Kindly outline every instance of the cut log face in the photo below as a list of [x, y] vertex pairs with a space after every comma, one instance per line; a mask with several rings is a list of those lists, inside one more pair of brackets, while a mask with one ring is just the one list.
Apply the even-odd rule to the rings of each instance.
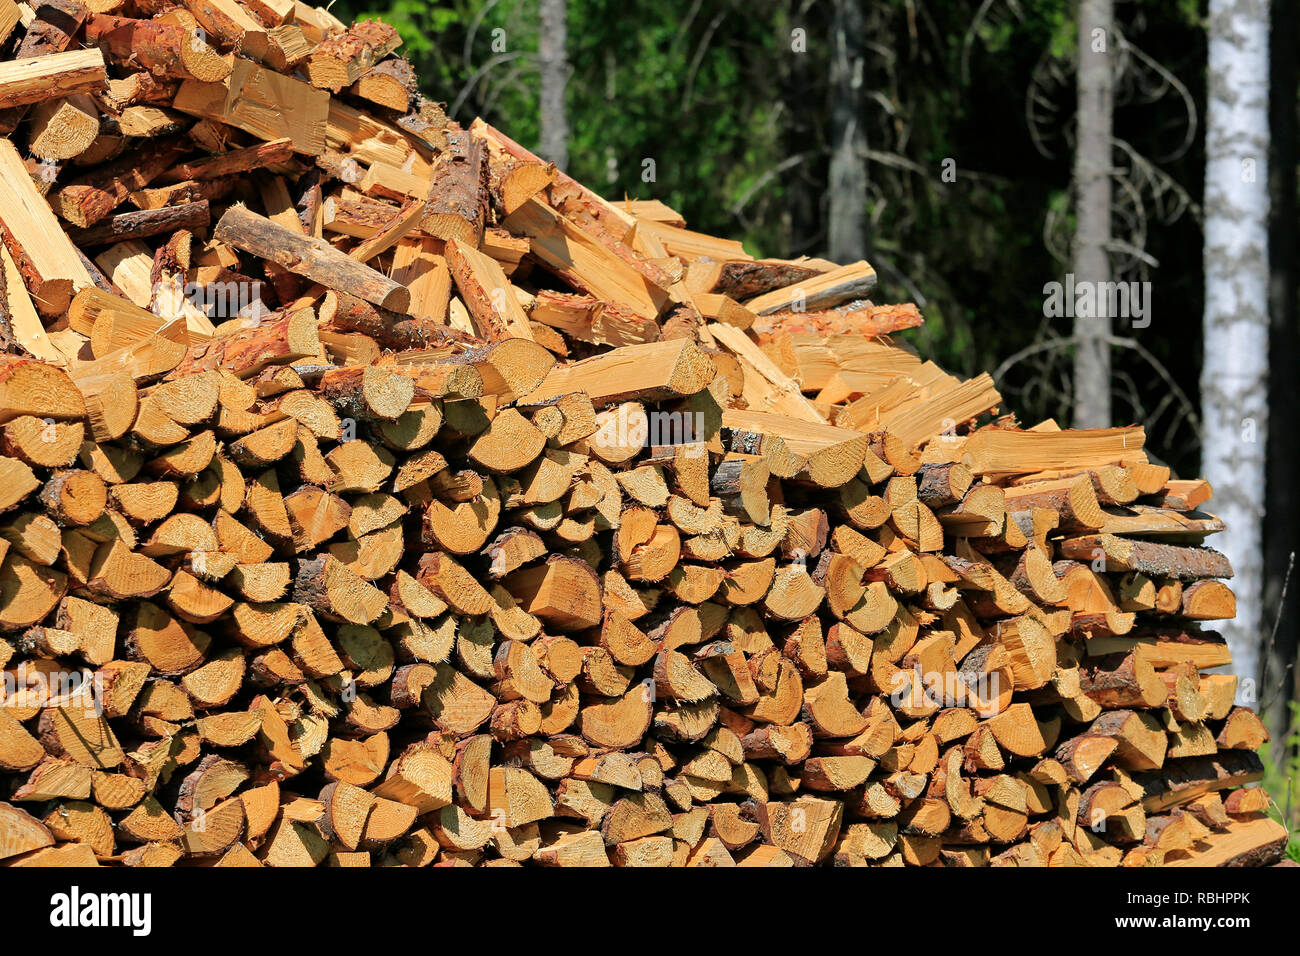
[[924, 322], [915, 303], [876, 303], [872, 264], [752, 258], [736, 240], [702, 234], [659, 200], [608, 201], [480, 119], [462, 129], [426, 97], [391, 25], [345, 22], [292, 0], [186, 0], [181, 4], [0, 0], [0, 271], [0, 796], [0, 863], [16, 865], [489, 866], [1129, 865], [1274, 862], [1285, 839], [1262, 817], [1264, 722], [1240, 706], [1226, 642], [1209, 627], [1237, 610], [1207, 484], [1148, 461], [1142, 428], [1017, 427], [987, 373], [958, 379], [889, 335]]
[[45, 825], [22, 809], [6, 803], [0, 803], [0, 859], [8, 860], [14, 857], [54, 845], [55, 837]]
[[652, 693], [648, 684], [644, 686], [634, 686], [621, 697], [605, 703], [594, 703], [583, 709], [578, 717], [577, 726], [585, 739], [595, 746], [622, 749], [630, 746], [641, 738], [649, 728], [653, 710], [651, 705]]

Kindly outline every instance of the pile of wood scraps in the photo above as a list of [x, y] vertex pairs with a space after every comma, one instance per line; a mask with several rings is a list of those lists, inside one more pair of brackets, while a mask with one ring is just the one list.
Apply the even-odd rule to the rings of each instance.
[[1148, 460], [1140, 426], [1081, 432], [1014, 421], [988, 375], [958, 379], [917, 355], [900, 334], [922, 322], [914, 304], [874, 304], [870, 264], [752, 258], [739, 243], [701, 234], [658, 200], [607, 201], [479, 119], [463, 128], [421, 94], [391, 26], [343, 23], [300, 0], [0, 1], [0, 671], [0, 865], [447, 865], [654, 866], [1267, 864], [1287, 840], [1259, 787], [1264, 726], [1237, 698], [1226, 644], [1210, 627], [1235, 613], [1228, 562], [1204, 542], [1224, 526], [1206, 510], [1211, 488]]

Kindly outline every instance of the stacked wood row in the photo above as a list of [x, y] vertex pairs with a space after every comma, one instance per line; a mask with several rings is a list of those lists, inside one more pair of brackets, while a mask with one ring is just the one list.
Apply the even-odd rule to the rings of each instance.
[[465, 129], [420, 95], [392, 28], [374, 21], [349, 26], [298, 0], [184, 0], [178, 5], [43, 0], [12, 17], [0, 77], [0, 266], [0, 695], [0, 862], [5, 865], [458, 866], [1154, 865], [1271, 863], [1285, 839], [1258, 787], [1263, 725], [1238, 699], [1226, 646], [1210, 627], [1235, 613], [1226, 560], [1203, 542], [1224, 526], [1204, 510], [1211, 489], [1148, 460], [1140, 426], [1083, 432], [1016, 424], [987, 375], [960, 381], [891, 336], [921, 323], [915, 305], [875, 305], [870, 265], [752, 258], [740, 244], [696, 232], [657, 200], [608, 202], [479, 119]]

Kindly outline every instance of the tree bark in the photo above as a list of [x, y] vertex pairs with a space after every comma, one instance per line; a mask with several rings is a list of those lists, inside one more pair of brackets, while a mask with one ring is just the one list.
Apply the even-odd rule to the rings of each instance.
[[828, 248], [832, 261], [847, 263], [865, 258], [867, 242], [866, 190], [867, 186], [866, 134], [861, 114], [865, 65], [863, 52], [864, 26], [863, 6], [856, 0], [834, 0], [832, 13], [831, 100], [831, 154], [829, 168]]
[[540, 94], [540, 136], [539, 155], [563, 170], [568, 168], [568, 129], [565, 97], [568, 75], [566, 40], [567, 18], [567, 0], [540, 0], [539, 55], [541, 85]]
[[[1111, 279], [1108, 246], [1111, 239], [1111, 167], [1113, 103], [1113, 0], [1079, 0], [1077, 91], [1078, 98], [1074, 174], [1076, 194], [1076, 226], [1073, 269], [1076, 283], [1091, 282], [1097, 290]], [[1110, 348], [1111, 318], [1106, 314], [1105, 299], [1099, 295], [1094, 297], [1096, 315], [1075, 315], [1074, 322], [1075, 351], [1074, 426], [1079, 428], [1104, 427], [1111, 425], [1110, 377]]]
[[1269, 287], [1268, 255], [1269, 47], [1268, 3], [1258, 0], [1210, 0], [1206, 146], [1204, 271], [1205, 279], [1204, 352], [1201, 379], [1203, 430], [1203, 472], [1214, 488], [1215, 510], [1231, 530], [1221, 545], [1234, 567], [1239, 616], [1221, 627], [1243, 685], [1238, 694], [1254, 701], [1266, 626], [1261, 614], [1263, 562], [1262, 527], [1268, 423]]
[[[1273, 4], [1270, 59], [1271, 93], [1270, 116], [1272, 152], [1268, 176], [1272, 201], [1269, 257], [1271, 274], [1270, 408], [1271, 423], [1267, 454], [1268, 521], [1264, 527], [1265, 571], [1263, 606], [1265, 628], [1277, 623], [1276, 637], [1267, 650], [1261, 697], [1262, 712], [1276, 738], [1283, 738], [1292, 719], [1286, 701], [1295, 697], [1295, 663], [1300, 646], [1300, 580], [1285, 581], [1300, 529], [1300, 504], [1291, 493], [1292, 478], [1300, 464], [1300, 390], [1294, 370], [1300, 352], [1296, 324], [1300, 314], [1300, 264], [1294, 227], [1297, 216], [1297, 163], [1300, 159], [1296, 99], [1300, 18], [1295, 4]], [[1286, 759], [1280, 747], [1275, 759]]]
[[335, 291], [346, 292], [382, 308], [405, 313], [410, 303], [410, 292], [397, 282], [342, 253], [324, 240], [303, 236], [239, 205], [228, 208], [213, 231], [213, 238], [278, 265], [287, 270]]
[[810, 144], [819, 143], [823, 134], [819, 122], [818, 111], [808, 109], [808, 89], [816, 89], [823, 75], [825, 58], [819, 45], [809, 53], [810, 38], [824, 36], [824, 6], [814, 4], [807, 8], [798, 0], [787, 0], [779, 6], [776, 25], [778, 49], [784, 52], [774, 60], [782, 114], [781, 151], [791, 165], [779, 174], [783, 185], [782, 237], [781, 246], [789, 257], [821, 254], [825, 246], [826, 226], [823, 214], [824, 176], [821, 157], [808, 156]]

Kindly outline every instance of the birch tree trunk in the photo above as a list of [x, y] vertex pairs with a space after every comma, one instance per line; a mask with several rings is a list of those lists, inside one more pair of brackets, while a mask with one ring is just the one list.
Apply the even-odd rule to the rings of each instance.
[[[1093, 283], [1095, 291], [1111, 280], [1108, 248], [1111, 238], [1112, 187], [1111, 182], [1113, 103], [1113, 0], [1079, 0], [1076, 143], [1074, 173], [1076, 193], [1076, 226], [1073, 269], [1076, 283]], [[1101, 294], [1094, 297], [1096, 315], [1075, 315], [1073, 328], [1076, 345], [1074, 371], [1074, 426], [1085, 428], [1111, 426], [1111, 377], [1110, 346], [1111, 322]]]
[[1206, 140], [1204, 272], [1205, 279], [1204, 354], [1201, 378], [1203, 426], [1203, 473], [1213, 483], [1213, 508], [1229, 527], [1218, 546], [1230, 557], [1235, 573], [1232, 586], [1237, 598], [1237, 617], [1220, 628], [1230, 644], [1235, 672], [1243, 679], [1242, 697], [1253, 698], [1267, 623], [1262, 620], [1262, 531], [1268, 415], [1269, 295], [1268, 246], [1268, 149], [1269, 8], [1266, 0], [1210, 0]]
[[567, 0], [540, 0], [540, 15], [538, 52], [540, 71], [540, 136], [539, 155], [563, 170], [568, 167], [568, 129], [565, 97], [568, 75], [567, 50]]
[[867, 234], [866, 191], [867, 187], [866, 135], [861, 119], [865, 61], [863, 47], [864, 23], [863, 6], [859, 0], [832, 0], [832, 54], [830, 72], [831, 100], [831, 152], [829, 168], [828, 250], [832, 261], [846, 263], [866, 258]]

